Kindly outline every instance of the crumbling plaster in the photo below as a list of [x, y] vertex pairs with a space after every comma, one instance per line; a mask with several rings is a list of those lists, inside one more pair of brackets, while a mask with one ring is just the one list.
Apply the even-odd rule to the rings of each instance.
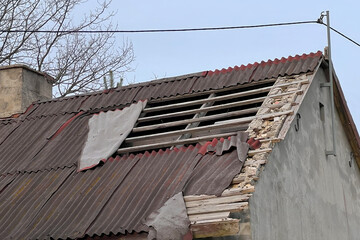
[[[342, 125], [336, 112], [335, 124], [337, 156], [325, 156], [325, 150], [331, 150], [332, 146], [331, 135], [331, 114], [329, 89], [325, 87], [321, 88], [320, 83], [325, 81], [324, 71], [320, 68], [317, 72], [313, 81], [298, 112], [301, 117], [299, 131], [295, 130], [296, 120], [293, 121], [284, 140], [275, 145], [264, 169], [260, 174], [259, 179], [255, 187], [255, 191], [249, 202], [252, 240], [263, 239], [275, 240], [288, 239], [357, 239], [360, 235], [360, 189], [360, 172], [355, 160], [350, 160], [352, 151]], [[321, 120], [319, 103], [324, 104], [325, 120]], [[352, 161], [351, 168], [348, 161]]]

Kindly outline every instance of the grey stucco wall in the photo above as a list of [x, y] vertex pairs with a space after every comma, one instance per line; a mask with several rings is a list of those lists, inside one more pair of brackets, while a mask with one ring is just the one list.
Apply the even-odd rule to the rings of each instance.
[[[270, 155], [267, 163], [255, 187], [255, 191], [249, 202], [251, 220], [252, 240], [275, 239], [360, 239], [360, 172], [354, 159], [350, 168], [351, 150], [349, 143], [337, 114], [335, 120], [337, 156], [325, 156], [325, 149], [331, 150], [332, 146], [330, 125], [331, 127], [330, 96], [328, 88], [320, 88], [320, 83], [325, 81], [325, 76], [323, 70], [319, 69], [299, 110], [301, 116], [299, 132], [295, 131], [293, 122], [284, 141], [277, 144]], [[319, 102], [324, 104], [325, 120], [321, 120]]]

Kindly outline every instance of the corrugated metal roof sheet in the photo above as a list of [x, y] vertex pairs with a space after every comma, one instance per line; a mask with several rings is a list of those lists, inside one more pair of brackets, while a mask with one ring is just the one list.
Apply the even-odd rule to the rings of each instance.
[[[76, 167], [46, 171], [26, 173], [19, 173], [15, 176], [9, 175], [0, 177], [0, 188], [2, 192], [0, 196], [0, 239], [45, 239], [52, 238], [56, 239], [77, 238], [82, 237], [86, 234], [90, 236], [103, 234], [147, 231], [148, 227], [142, 223], [149, 214], [158, 209], [170, 198], [178, 192], [193, 192], [196, 186], [198, 193], [204, 191], [211, 193], [220, 192], [228, 186], [235, 174], [240, 171], [241, 164], [236, 155], [236, 150], [221, 156], [198, 154], [199, 146], [155, 152], [112, 158], [107, 161], [103, 166], [83, 172], [76, 172]], [[204, 178], [216, 176], [203, 182]]]
[[323, 54], [319, 51], [315, 53], [299, 55], [278, 60], [256, 63], [238, 67], [212, 71], [208, 71], [181, 76], [152, 81], [123, 87], [109, 91], [99, 92], [94, 94], [82, 95], [48, 101], [35, 104], [36, 105], [28, 116], [39, 116], [63, 113], [72, 113], [80, 111], [87, 111], [93, 109], [105, 109], [111, 107], [122, 107], [132, 102], [147, 99], [149, 100], [180, 95], [195, 92], [200, 92], [213, 89], [219, 89], [281, 76], [305, 73], [314, 70]]
[[101, 111], [113, 107], [119, 108], [138, 100], [153, 99], [233, 86], [278, 76], [296, 74], [314, 70], [323, 55], [318, 53], [245, 66], [187, 75], [128, 86], [106, 92], [77, 96], [37, 103], [18, 119], [0, 120], [0, 238], [30, 239], [69, 238], [117, 233], [147, 230], [146, 226], [142, 224], [142, 220], [176, 193], [182, 191], [188, 194], [217, 194], [227, 187], [235, 174], [240, 171], [241, 163], [236, 156], [236, 151], [231, 150], [219, 156], [209, 154], [197, 155], [198, 149], [192, 146], [186, 148], [119, 157], [110, 160], [94, 169], [79, 173], [74, 170], [88, 132], [88, 119], [92, 116], [86, 112], [92, 110]]
[[[10, 129], [14, 128], [17, 124], [17, 128], [8, 135], [6, 140], [0, 146], [0, 174], [13, 173], [19, 171], [41, 170], [46, 168], [47, 166], [46, 162], [42, 162], [39, 167], [40, 168], [35, 167], [37, 162], [39, 161], [39, 153], [45, 149], [47, 149], [47, 144], [51, 142], [49, 138], [70, 118], [74, 115], [72, 114], [68, 114], [64, 115], [55, 115], [33, 119], [29, 119], [6, 125]], [[55, 147], [61, 149], [64, 144], [57, 143]], [[55, 152], [49, 153], [49, 151], [46, 157], [48, 160]], [[67, 141], [72, 141], [76, 138], [71, 138]], [[71, 152], [73, 158], [75, 152]], [[62, 163], [57, 166], [64, 166]]]

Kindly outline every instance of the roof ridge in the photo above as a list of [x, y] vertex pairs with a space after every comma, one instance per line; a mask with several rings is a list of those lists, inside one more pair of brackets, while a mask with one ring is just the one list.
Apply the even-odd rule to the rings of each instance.
[[274, 64], [289, 62], [297, 60], [298, 61], [304, 59], [317, 57], [322, 55], [322, 53], [320, 50], [315, 53], [313, 52], [308, 53], [310, 54], [303, 53], [301, 56], [297, 54], [294, 56], [289, 55], [287, 58], [283, 57], [280, 59], [276, 58], [272, 60], [268, 59], [265, 63], [265, 61], [250, 63], [249, 63], [245, 66], [246, 65], [241, 65], [240, 67], [236, 65], [233, 67], [228, 67], [227, 69], [223, 68], [220, 70], [218, 69], [206, 71], [202, 74], [210, 76], [216, 74], [224, 73], [228, 73], [234, 71], [249, 69], [253, 67], [269, 65]]
[[308, 54], [304, 53], [301, 55], [289, 56], [286, 58], [282, 57], [279, 61], [278, 57], [273, 60], [269, 60], [265, 62], [264, 61], [260, 62], [249, 63], [246, 65], [243, 64], [239, 66], [235, 65], [234, 67], [223, 68], [220, 70], [218, 69], [199, 72], [188, 74], [170, 77], [137, 83], [124, 86], [117, 88], [113, 88], [108, 90], [104, 90], [88, 93], [86, 93], [69, 96], [42, 101], [34, 102], [40, 104], [51, 102], [55, 102], [60, 101], [82, 97], [99, 95], [106, 94], [110, 94], [114, 92], [118, 92], [139, 87], [149, 86], [169, 82], [171, 82], [188, 78], [197, 77], [204, 77], [222, 73], [229, 73], [229, 72], [249, 69], [253, 67], [268, 65], [273, 64], [277, 64], [281, 62], [283, 63], [288, 61], [292, 61], [310, 58], [313, 58], [317, 56], [321, 56], [322, 52], [320, 50], [315, 53], [311, 52]]

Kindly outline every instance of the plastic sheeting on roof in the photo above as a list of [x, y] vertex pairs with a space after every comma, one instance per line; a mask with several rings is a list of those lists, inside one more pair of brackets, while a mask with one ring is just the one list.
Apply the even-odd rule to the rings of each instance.
[[86, 142], [81, 155], [78, 166], [78, 171], [86, 170], [95, 166], [101, 161], [106, 159], [116, 152], [122, 143], [132, 130], [140, 114], [146, 105], [147, 101], [140, 101], [120, 110], [111, 111], [105, 112], [101, 112], [92, 116], [88, 122], [89, 130]]

